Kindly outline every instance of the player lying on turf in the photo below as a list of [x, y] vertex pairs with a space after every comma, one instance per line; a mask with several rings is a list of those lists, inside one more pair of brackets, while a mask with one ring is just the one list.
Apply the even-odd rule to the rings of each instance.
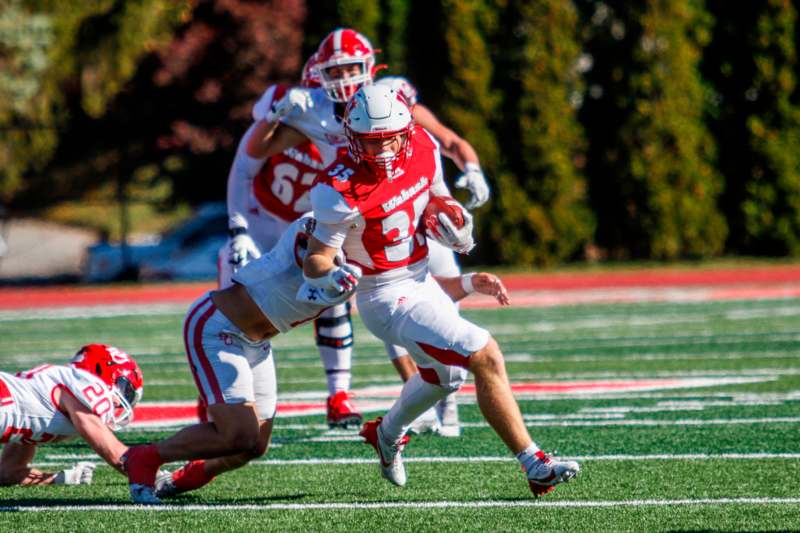
[[[317, 317], [328, 307], [349, 299], [353, 291], [320, 290], [304, 282], [301, 266], [308, 239], [316, 223], [312, 216], [304, 216], [292, 223], [272, 250], [233, 274], [234, 283], [230, 288], [209, 292], [191, 306], [184, 323], [184, 338], [192, 372], [199, 390], [207, 404], [211, 422], [188, 426], [167, 439], [153, 444], [131, 447], [124, 460], [129, 480], [132, 498], [135, 503], [159, 503], [160, 499], [202, 487], [217, 475], [240, 467], [265, 453], [269, 444], [276, 407], [277, 392], [274, 363], [270, 347], [271, 338]], [[495, 296], [502, 305], [508, 303], [507, 291], [498, 278], [491, 273], [469, 274], [469, 283], [460, 277], [441, 280], [442, 288], [454, 299], [460, 299], [473, 291]], [[184, 460], [190, 461], [171, 475], [156, 477], [159, 467], [164, 463]], [[342, 262], [340, 257], [337, 261], [343, 274], [355, 281], [360, 275], [358, 268]]]
[[[346, 269], [334, 260], [343, 251], [350, 262], [360, 267], [364, 275], [357, 284], [357, 302], [363, 322], [376, 337], [407, 348], [420, 370], [403, 385], [402, 393], [385, 417], [364, 424], [361, 434], [378, 452], [382, 475], [399, 487], [407, 483], [401, 453], [410, 424], [439, 400], [461, 387], [469, 370], [474, 374], [478, 404], [488, 423], [519, 460], [525, 470], [531, 491], [538, 497], [576, 475], [580, 466], [572, 461], [561, 461], [544, 454], [530, 437], [510, 387], [501, 350], [488, 331], [462, 318], [453, 302], [430, 277], [427, 264], [428, 248], [419, 223], [431, 195], [445, 196], [438, 146], [423, 128], [415, 126], [405, 100], [396, 91], [381, 85], [363, 85], [345, 108], [344, 124], [349, 143], [348, 153], [338, 158], [311, 191], [311, 202], [317, 220], [303, 264], [305, 281], [321, 290], [355, 289]], [[454, 251], [468, 252], [474, 245], [469, 224], [448, 229]], [[445, 227], [426, 229], [440, 233]]]
[[108, 464], [123, 473], [121, 458], [128, 448], [116, 438], [113, 432], [132, 421], [133, 407], [141, 397], [143, 386], [142, 374], [136, 362], [126, 354], [114, 347], [98, 344], [90, 344], [81, 348], [67, 365], [42, 365], [16, 375], [0, 372], [0, 443], [4, 444], [0, 461], [0, 485], [91, 484], [95, 465], [88, 462], [80, 462], [73, 467], [54, 473], [43, 472], [30, 467], [38, 445], [79, 436]]
[[[242, 138], [229, 179], [228, 191], [232, 258], [245, 260], [271, 247], [285, 226], [284, 220], [291, 220], [310, 208], [308, 192], [315, 176], [335, 159], [339, 151], [346, 148], [347, 142], [342, 123], [345, 104], [362, 85], [374, 83], [391, 87], [403, 95], [410, 107], [414, 119], [434, 136], [442, 151], [462, 171], [454, 186], [471, 191], [467, 207], [478, 207], [488, 201], [490, 191], [475, 150], [469, 143], [439, 121], [432, 111], [417, 101], [417, 91], [407, 79], [394, 76], [376, 79], [376, 52], [368, 39], [353, 29], [339, 28], [327, 35], [307, 63], [303, 73], [303, 87], [269, 87], [253, 109], [254, 123]], [[330, 425], [347, 425], [361, 417], [346, 402], [350, 379], [352, 329], [347, 308], [340, 306], [326, 311], [315, 324], [320, 351], [329, 381], [328, 421]], [[462, 273], [452, 251], [432, 241], [429, 247], [429, 268], [434, 277], [456, 277]], [[460, 433], [455, 395], [449, 395], [437, 404], [441, 435], [457, 437]], [[416, 372], [416, 367], [404, 348], [387, 343], [387, 354], [404, 381]], [[262, 169], [253, 181], [253, 176], [258, 168]], [[265, 156], [268, 162], [261, 168]]]

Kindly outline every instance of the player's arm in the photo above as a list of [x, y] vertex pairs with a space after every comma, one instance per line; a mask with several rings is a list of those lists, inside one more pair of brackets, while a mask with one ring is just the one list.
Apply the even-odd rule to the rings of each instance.
[[0, 459], [0, 486], [27, 485], [34, 485], [51, 484], [57, 473], [47, 473], [28, 467], [36, 454], [36, 446], [32, 444], [25, 444], [15, 442], [4, 445]]
[[481, 168], [477, 153], [470, 143], [458, 135], [452, 130], [441, 123], [438, 119], [428, 108], [421, 104], [416, 104], [411, 111], [416, 122], [430, 132], [439, 144], [442, 153], [453, 161], [463, 173], [455, 180], [455, 187], [468, 189], [471, 196], [466, 204], [466, 208], [476, 208], [487, 202], [490, 196], [490, 189]]
[[493, 274], [484, 272], [470, 273], [455, 277], [435, 277], [436, 280], [453, 301], [458, 301], [473, 293], [483, 294], [495, 297], [500, 305], [510, 305], [510, 299], [506, 288], [498, 276]]
[[333, 246], [326, 245], [313, 236], [309, 240], [308, 249], [304, 258], [303, 265], [304, 276], [307, 278], [321, 278], [327, 276], [330, 271], [335, 267], [335, 259], [339, 249]]
[[255, 159], [264, 159], [280, 153], [287, 149], [298, 145], [307, 140], [306, 136], [298, 130], [279, 121], [273, 122], [266, 120], [259, 120], [254, 126], [254, 131], [247, 143], [246, 148], [247, 155]]
[[124, 474], [121, 457], [127, 452], [128, 447], [118, 440], [109, 427], [85, 405], [68, 392], [63, 389], [59, 389], [60, 395], [56, 399], [59, 410], [67, 416], [78, 433], [97, 454], [107, 463], [121, 473]]
[[431, 133], [440, 144], [440, 148], [443, 154], [452, 160], [462, 172], [466, 170], [466, 165], [471, 163], [479, 167], [480, 163], [477, 153], [471, 144], [457, 134], [452, 130], [440, 122], [430, 109], [421, 104], [417, 103], [413, 108], [412, 113], [415, 122], [423, 127]]
[[0, 455], [0, 486], [14, 486], [57, 485], [64, 484], [68, 485], [87, 484], [91, 483], [95, 466], [92, 462], [79, 462], [74, 466], [58, 472], [44, 472], [29, 466], [36, 453], [36, 445], [14, 442], [5, 444]]

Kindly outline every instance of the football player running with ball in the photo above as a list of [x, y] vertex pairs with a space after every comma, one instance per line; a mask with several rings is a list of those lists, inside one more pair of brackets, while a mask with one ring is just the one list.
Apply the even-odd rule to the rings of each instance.
[[121, 458], [128, 449], [112, 432], [131, 422], [134, 407], [142, 395], [143, 381], [141, 370], [132, 358], [117, 348], [100, 344], [90, 344], [81, 348], [67, 365], [41, 365], [14, 375], [0, 371], [0, 443], [3, 447], [0, 457], [0, 485], [74, 485], [91, 483], [96, 464], [89, 462], [79, 462], [73, 467], [52, 474], [29, 467], [38, 445], [80, 437], [107, 463], [124, 475]]
[[[317, 222], [303, 264], [306, 282], [322, 291], [352, 289], [346, 270], [334, 261], [341, 249], [350, 262], [361, 268], [363, 276], [358, 283], [357, 302], [364, 323], [376, 337], [404, 347], [414, 359], [420, 371], [405, 383], [401, 395], [385, 416], [366, 423], [360, 433], [378, 452], [382, 475], [397, 486], [406, 484], [406, 473], [401, 456], [411, 422], [437, 402], [463, 385], [468, 370], [474, 374], [478, 404], [488, 423], [523, 465], [532, 494], [539, 496], [577, 475], [581, 467], [575, 462], [559, 460], [542, 452], [530, 437], [510, 387], [502, 353], [489, 332], [462, 318], [453, 302], [432, 279], [428, 270], [428, 246], [419, 221], [431, 195], [442, 196], [449, 194], [442, 180], [441, 162], [437, 144], [423, 128], [415, 126], [405, 100], [393, 89], [380, 85], [362, 86], [346, 107], [344, 122], [349, 147], [348, 154], [337, 159], [323, 175], [325, 179], [313, 187], [310, 198]], [[451, 247], [462, 252], [473, 247], [470, 224], [455, 226], [436, 228], [436, 232], [450, 237]]]
[[[171, 437], [157, 443], [132, 447], [123, 459], [134, 503], [157, 504], [160, 500], [202, 487], [222, 473], [241, 467], [266, 453], [270, 440], [277, 401], [277, 385], [270, 338], [315, 319], [328, 309], [350, 299], [361, 275], [359, 267], [345, 263], [341, 254], [336, 261], [339, 266], [336, 289], [332, 290], [321, 289], [304, 282], [302, 264], [310, 234], [314, 232], [316, 221], [309, 213], [292, 223], [272, 250], [235, 272], [231, 287], [205, 294], [190, 307], [184, 322], [184, 341], [192, 372], [199, 391], [208, 407], [209, 421], [184, 428]], [[460, 299], [472, 292], [493, 295], [502, 306], [508, 303], [507, 291], [498, 278], [490, 273], [470, 274], [469, 281], [458, 277], [439, 280], [450, 298]], [[164, 462], [190, 461], [175, 472], [159, 474], [159, 468]]]
[[[361, 86], [374, 83], [388, 86], [401, 93], [410, 106], [413, 118], [431, 133], [440, 145], [442, 153], [450, 158], [463, 173], [455, 182], [456, 186], [467, 189], [472, 193], [466, 207], [479, 207], [489, 199], [489, 188], [480, 166], [477, 154], [469, 143], [441, 123], [429, 109], [417, 102], [417, 92], [407, 80], [399, 77], [386, 77], [375, 80], [375, 52], [367, 37], [351, 29], [340, 28], [327, 35], [307, 65], [309, 74], [321, 87], [312, 89], [299, 87], [288, 89], [280, 99], [268, 92], [256, 106], [255, 117], [260, 118], [248, 132], [248, 138], [240, 147], [249, 158], [260, 159], [277, 155], [295, 146], [302, 146], [312, 140], [327, 167], [348, 144], [341, 121], [345, 105]], [[452, 251], [433, 242], [429, 248], [429, 267], [433, 275], [444, 277], [460, 276], [460, 270]], [[455, 395], [449, 395], [436, 405], [441, 424], [440, 434], [447, 436], [458, 436], [460, 432]], [[416, 373], [416, 367], [404, 348], [387, 343], [387, 351], [392, 362], [404, 381]], [[338, 369], [343, 381], [345, 364], [350, 362], [349, 356], [335, 365], [330, 364], [324, 356], [328, 373], [333, 368]], [[345, 328], [342, 318], [329, 322], [332, 327]], [[298, 188], [304, 180], [296, 174], [292, 186]]]

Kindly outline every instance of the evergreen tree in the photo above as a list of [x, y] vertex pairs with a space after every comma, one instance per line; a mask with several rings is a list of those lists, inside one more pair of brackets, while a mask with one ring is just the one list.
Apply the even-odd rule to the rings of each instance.
[[589, 165], [591, 201], [598, 216], [598, 241], [618, 256], [670, 258], [711, 256], [722, 252], [728, 228], [715, 203], [723, 187], [720, 177], [712, 165], [715, 157], [714, 144], [703, 122], [704, 90], [698, 71], [701, 49], [709, 40], [709, 18], [698, 1], [677, 2], [654, 0], [645, 4], [621, 2], [594, 4], [589, 17], [594, 31], [588, 47], [595, 58], [595, 67], [588, 75], [589, 95], [581, 115], [591, 142]]
[[[392, 75], [407, 76], [406, 62], [407, 48], [406, 44], [409, 39], [408, 29], [410, 6], [409, 0], [384, 0], [382, 10], [383, 14], [382, 19], [380, 45], [383, 49], [383, 54], [380, 58], [380, 63], [386, 63], [389, 68], [388, 73]], [[416, 34], [417, 27], [414, 28]]]
[[720, 202], [731, 227], [729, 246], [737, 252], [775, 255], [800, 254], [800, 153], [797, 148], [800, 142], [800, 108], [797, 104], [797, 8], [787, 1], [746, 2], [734, 9], [726, 2], [711, 0], [708, 7], [716, 18], [712, 42], [705, 57], [704, 70], [715, 90], [711, 108], [711, 123], [720, 147], [720, 168], [726, 179], [726, 190]]
[[520, 264], [551, 264], [574, 256], [592, 238], [593, 220], [586, 203], [586, 184], [580, 168], [584, 159], [584, 138], [576, 119], [575, 100], [581, 89], [576, 68], [581, 52], [578, 40], [578, 18], [573, 4], [559, 0], [510, 0], [505, 10], [502, 26], [508, 29], [497, 62], [501, 74], [498, 81], [504, 88], [503, 120], [495, 122], [507, 167], [499, 173], [490, 242], [498, 243], [499, 260]]

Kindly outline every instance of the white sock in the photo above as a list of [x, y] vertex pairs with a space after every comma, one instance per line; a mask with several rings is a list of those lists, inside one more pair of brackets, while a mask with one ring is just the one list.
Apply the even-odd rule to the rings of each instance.
[[516, 457], [526, 471], [527, 474], [536, 463], [536, 462], [541, 460], [543, 454], [538, 446], [533, 442], [525, 449], [516, 455]]
[[346, 391], [350, 389], [351, 381], [351, 363], [353, 336], [348, 309], [344, 304], [327, 310], [315, 323], [316, 334], [319, 353], [325, 369], [329, 394], [333, 395], [339, 391]]
[[414, 374], [404, 385], [400, 397], [393, 405], [389, 411], [383, 418], [381, 429], [386, 439], [393, 443], [404, 436], [412, 422], [424, 412], [434, 406], [436, 402], [447, 395], [448, 391], [442, 387], [425, 382], [419, 374]]
[[334, 348], [326, 346], [318, 346], [321, 359], [325, 368], [329, 394], [332, 395], [341, 390], [346, 391], [350, 389], [351, 379], [351, 360], [352, 348]]

